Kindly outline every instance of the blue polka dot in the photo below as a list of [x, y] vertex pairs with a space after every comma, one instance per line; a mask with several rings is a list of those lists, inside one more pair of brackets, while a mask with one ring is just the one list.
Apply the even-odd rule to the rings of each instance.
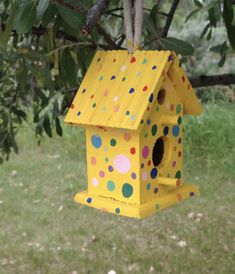
[[100, 148], [102, 144], [102, 140], [100, 136], [96, 135], [93, 135], [91, 139], [92, 145], [96, 148]]
[[87, 202], [90, 203], [92, 202], [92, 198], [90, 196], [88, 199], [87, 197]]
[[158, 192], [158, 188], [154, 188], [154, 193], [156, 194]]
[[157, 66], [155, 64], [152, 68], [152, 70], [156, 70]]
[[163, 134], [166, 136], [168, 134], [169, 130], [170, 129], [166, 126], [165, 128], [164, 126]]
[[153, 93], [151, 93], [149, 98], [149, 102], [151, 102], [152, 104], [154, 96]]
[[77, 116], [80, 116], [81, 114], [80, 110], [77, 114]]
[[134, 88], [131, 88], [129, 91], [130, 95], [131, 94], [135, 91]]
[[114, 80], [116, 78], [114, 74], [111, 78], [111, 80]]
[[151, 178], [153, 179], [157, 177], [158, 172], [157, 168], [153, 168], [151, 171]]
[[172, 130], [172, 134], [176, 137], [178, 136], [180, 131], [180, 127], [178, 125], [174, 125], [176, 126], [173, 126]]
[[120, 208], [116, 208], [115, 211], [118, 215], [120, 212]]

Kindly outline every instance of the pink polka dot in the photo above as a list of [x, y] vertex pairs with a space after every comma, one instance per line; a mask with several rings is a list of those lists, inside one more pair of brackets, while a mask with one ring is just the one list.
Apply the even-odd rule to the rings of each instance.
[[147, 179], [147, 172], [143, 172], [142, 175], [143, 182], [144, 181], [148, 180]]
[[126, 141], [129, 141], [131, 139], [131, 135], [128, 133], [124, 133], [124, 135], [123, 136]]
[[96, 165], [97, 159], [96, 161], [96, 157], [91, 157], [91, 163], [92, 165]]
[[94, 186], [98, 186], [99, 183], [97, 179], [95, 178], [93, 178], [92, 181], [92, 185]]
[[173, 161], [172, 164], [173, 167], [177, 166], [176, 165], [176, 161]]
[[119, 173], [123, 174], [127, 173], [130, 169], [131, 165], [131, 163], [128, 157], [122, 154], [118, 155], [114, 158], [114, 167]]
[[142, 149], [142, 154], [143, 158], [147, 158], [149, 154], [149, 148], [150, 147], [146, 146]]
[[99, 173], [100, 177], [103, 178], [105, 177], [105, 172], [101, 170]]

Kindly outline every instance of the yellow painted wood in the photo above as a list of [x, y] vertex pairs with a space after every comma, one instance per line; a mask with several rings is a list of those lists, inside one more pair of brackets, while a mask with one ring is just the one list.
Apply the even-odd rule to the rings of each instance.
[[181, 184], [183, 150], [182, 145], [183, 133], [182, 120], [184, 114], [200, 114], [201, 106], [194, 93], [185, 74], [179, 67], [177, 56], [168, 51], [136, 51], [133, 55], [129, 55], [127, 51], [98, 51], [95, 56], [66, 116], [65, 122], [77, 126], [84, 126], [86, 130], [87, 174], [88, 187], [86, 191], [77, 194], [75, 198], [77, 202], [109, 212], [120, 214], [126, 216], [140, 218], [148, 216], [160, 209], [167, 207], [198, 193], [198, 188], [194, 186]]

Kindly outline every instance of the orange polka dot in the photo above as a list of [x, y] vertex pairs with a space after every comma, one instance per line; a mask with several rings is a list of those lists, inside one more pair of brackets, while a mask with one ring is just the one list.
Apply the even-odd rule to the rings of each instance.
[[73, 109], [74, 109], [74, 104], [71, 104], [70, 108]]

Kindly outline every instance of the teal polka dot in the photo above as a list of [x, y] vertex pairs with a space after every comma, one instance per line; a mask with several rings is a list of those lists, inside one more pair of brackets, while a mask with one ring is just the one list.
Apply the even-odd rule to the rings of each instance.
[[115, 189], [115, 183], [111, 180], [110, 179], [107, 183], [107, 189], [110, 191], [114, 191]]
[[125, 198], [128, 198], [132, 196], [133, 192], [133, 188], [131, 184], [127, 183], [125, 183], [124, 185], [123, 183], [122, 189], [122, 193]]
[[120, 208], [116, 208], [115, 211], [118, 215], [120, 212]]
[[110, 142], [110, 143], [111, 146], [115, 146], [117, 142], [116, 141], [116, 140], [112, 138]]
[[151, 183], [149, 183], [146, 185], [146, 189], [149, 190], [150, 190], [151, 186]]
[[106, 157], [105, 160], [106, 164], [107, 163], [109, 162], [109, 158]]
[[176, 112], [178, 115], [181, 111], [181, 105], [179, 103], [176, 107]]
[[147, 125], [150, 125], [151, 124], [151, 120], [149, 119], [147, 119]]
[[130, 111], [126, 111], [126, 115], [130, 115]]
[[176, 178], [180, 179], [181, 177], [181, 172], [182, 171], [178, 170], [175, 175], [175, 179]]
[[183, 117], [179, 116], [177, 122], [179, 125], [182, 123], [182, 118]]
[[152, 130], [152, 135], [155, 136], [157, 132], [157, 125], [153, 125], [152, 128], [151, 132]]

